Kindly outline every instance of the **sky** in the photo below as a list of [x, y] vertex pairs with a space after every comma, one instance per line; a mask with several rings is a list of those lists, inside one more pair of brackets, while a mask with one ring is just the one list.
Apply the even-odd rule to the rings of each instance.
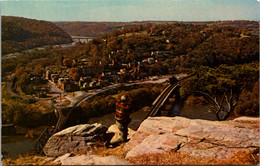
[[123, 22], [157, 20], [155, 21], [206, 21], [229, 20], [251, 20], [260, 21], [260, 0], [3, 0], [1, 3], [1, 15], [10, 16], [16, 16], [49, 21], [119, 21]]

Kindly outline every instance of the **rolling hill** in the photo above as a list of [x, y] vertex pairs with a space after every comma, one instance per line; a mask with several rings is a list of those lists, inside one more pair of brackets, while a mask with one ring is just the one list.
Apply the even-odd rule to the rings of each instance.
[[132, 22], [82, 22], [78, 21], [66, 22], [55, 22], [53, 23], [60, 27], [71, 36], [82, 36], [95, 37], [109, 33], [113, 32], [115, 30], [128, 29], [134, 26], [140, 26], [138, 25], [147, 26], [145, 25], [172, 24], [181, 23], [192, 24], [196, 25], [201, 24], [205, 24], [211, 26], [211, 25], [215, 25], [220, 27], [224, 27], [228, 26], [236, 28], [240, 28], [251, 29], [254, 33], [258, 34], [258, 22], [254, 21], [241, 20], [238, 20], [234, 21], [218, 21], [196, 22], [188, 22], [166, 21], [146, 21], [136, 22], [138, 21]]
[[20, 17], [7, 16], [3, 16], [1, 17], [2, 21], [2, 55], [6, 54], [20, 51], [46, 45], [59, 44], [72, 42], [72, 40], [70, 36], [59, 27], [54, 24], [50, 22], [24, 18]]

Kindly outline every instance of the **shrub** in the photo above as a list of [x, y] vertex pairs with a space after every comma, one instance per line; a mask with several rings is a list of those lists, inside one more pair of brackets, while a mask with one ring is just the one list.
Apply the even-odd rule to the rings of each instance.
[[192, 95], [190, 96], [186, 99], [185, 103], [189, 105], [204, 105], [208, 102], [207, 101], [203, 96], [196, 96]]
[[251, 91], [249, 90], [244, 90], [241, 95], [240, 100], [235, 110], [238, 114], [242, 115], [251, 116], [259, 116], [259, 82], [256, 82], [254, 86]]
[[117, 93], [116, 95], [110, 94], [107, 92], [100, 96], [98, 96], [93, 99], [83, 102], [80, 106], [83, 111], [83, 116], [86, 117], [100, 116], [105, 114], [110, 113], [115, 111], [115, 105], [120, 96], [124, 94], [128, 94], [132, 99], [132, 103], [134, 111], [135, 110], [137, 110], [144, 106], [149, 105], [153, 102], [154, 99], [158, 96], [160, 92], [160, 88], [156, 86], [147, 85], [143, 85], [143, 87], [126, 91], [120, 91], [114, 90], [111, 92]]

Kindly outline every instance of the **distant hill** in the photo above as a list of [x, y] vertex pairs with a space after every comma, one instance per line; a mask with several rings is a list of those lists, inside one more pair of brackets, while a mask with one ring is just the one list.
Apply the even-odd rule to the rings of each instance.
[[134, 23], [130, 23], [112, 22], [55, 22], [56, 25], [60, 27], [66, 32], [72, 36], [82, 36], [95, 37], [108, 33], [110, 33], [115, 30], [121, 30], [122, 27], [129, 25], [135, 25]]
[[24, 18], [20, 17], [7, 16], [3, 16], [1, 17], [2, 21], [2, 54], [6, 54], [10, 53], [24, 50], [29, 49], [36, 47], [47, 45], [57, 44], [68, 43], [72, 41], [71, 37], [59, 27], [54, 24], [50, 22]]
[[56, 25], [60, 27], [70, 35], [73, 36], [81, 36], [96, 37], [104, 34], [113, 32], [115, 30], [120, 30], [123, 28], [129, 28], [133, 26], [145, 25], [166, 24], [184, 23], [191, 24], [197, 24], [216, 25], [221, 27], [225, 26], [229, 26], [237, 28], [242, 28], [251, 29], [253, 32], [258, 33], [258, 22], [254, 21], [238, 20], [234, 21], [219, 21], [197, 22], [188, 22], [166, 21], [153, 21], [131, 22], [78, 22], [55, 22]]

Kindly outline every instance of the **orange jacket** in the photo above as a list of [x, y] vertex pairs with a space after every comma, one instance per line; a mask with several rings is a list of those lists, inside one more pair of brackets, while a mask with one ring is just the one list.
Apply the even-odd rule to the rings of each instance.
[[116, 104], [116, 120], [124, 120], [128, 118], [129, 118], [130, 114], [132, 113], [131, 108], [131, 104], [128, 102], [123, 102], [119, 100]]

